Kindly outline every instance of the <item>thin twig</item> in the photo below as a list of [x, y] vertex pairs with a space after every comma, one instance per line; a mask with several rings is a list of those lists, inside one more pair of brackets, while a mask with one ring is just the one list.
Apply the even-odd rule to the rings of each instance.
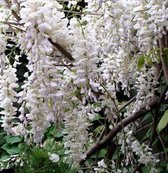
[[94, 172], [92, 168], [88, 162], [87, 162], [84, 164], [88, 167], [87, 171], [91, 172], [89, 173], [94, 173]]
[[25, 24], [23, 23], [12, 22], [6, 21], [0, 21], [0, 23], [6, 24], [9, 25], [14, 25], [19, 26], [17, 25], [22, 26]]
[[99, 143], [102, 139], [105, 133], [106, 128], [105, 126], [102, 130], [98, 139], [98, 141]]
[[142, 163], [139, 163], [135, 168], [132, 173], [136, 173], [140, 168], [142, 165]]
[[133, 98], [132, 98], [120, 108], [119, 107], [119, 112], [121, 112], [129, 105], [134, 101], [135, 101], [136, 97], [135, 95]]
[[164, 74], [167, 85], [168, 83], [168, 65], [167, 62], [168, 64], [167, 57], [168, 59], [166, 51], [163, 49], [165, 48], [162, 42], [162, 39], [159, 39], [159, 43], [160, 53], [160, 57], [161, 61]]
[[151, 111], [151, 112], [153, 116], [153, 121], [152, 125], [153, 125], [150, 139], [149, 144], [148, 143], [149, 148], [151, 148], [153, 141], [156, 135], [157, 122], [158, 112], [158, 108], [156, 108], [155, 113]]
[[153, 122], [150, 122], [136, 129], [136, 134], [144, 130], [145, 129], [150, 127], [152, 123]]
[[163, 149], [165, 156], [165, 160], [168, 161], [168, 156], [165, 144], [164, 143], [159, 132], [156, 130], [157, 134]]

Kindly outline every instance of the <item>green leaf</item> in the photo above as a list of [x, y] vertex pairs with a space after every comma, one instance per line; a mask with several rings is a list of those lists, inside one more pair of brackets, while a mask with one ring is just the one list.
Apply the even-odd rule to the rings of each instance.
[[10, 144], [6, 143], [1, 147], [1, 148], [7, 152], [7, 153], [11, 155], [16, 154], [20, 153], [19, 152], [19, 150], [18, 146], [15, 145], [11, 146]]
[[18, 147], [21, 152], [22, 149], [22, 151], [26, 149], [27, 146], [26, 143], [20, 143], [19, 142]]
[[10, 144], [18, 143], [22, 141], [21, 137], [15, 136], [13, 137], [8, 138], [7, 137], [6, 142]]
[[145, 62], [145, 57], [143, 55], [139, 57], [137, 64], [139, 70], [144, 66]]
[[63, 133], [61, 131], [57, 131], [57, 133], [55, 135], [56, 138], [60, 138], [63, 137]]
[[66, 150], [62, 149], [57, 151], [59, 156], [63, 156], [65, 153], [65, 151]]
[[164, 114], [159, 122], [158, 127], [157, 127], [159, 132], [165, 128], [167, 126], [168, 122], [168, 111], [167, 109], [164, 113]]
[[50, 126], [48, 133], [53, 136], [54, 136], [55, 133], [56, 135], [57, 129], [56, 128], [52, 126], [51, 128]]
[[2, 146], [6, 141], [1, 135], [0, 138], [1, 139], [0, 142], [0, 146]]
[[16, 146], [12, 146], [7, 152], [11, 155], [18, 154], [19, 152], [19, 148]]
[[102, 149], [99, 153], [98, 157], [101, 158], [105, 157], [106, 151], [107, 153], [106, 149]]
[[149, 173], [150, 169], [150, 167], [146, 166], [142, 168], [142, 173]]
[[104, 120], [104, 117], [100, 116], [102, 115], [97, 114], [96, 115], [92, 121], [103, 120]]
[[103, 130], [104, 126], [102, 125], [100, 126], [99, 126], [93, 131], [97, 134], [98, 134]]
[[145, 56], [145, 63], [150, 66], [153, 64], [152, 60], [150, 56]]
[[0, 134], [2, 136], [6, 135], [6, 132], [5, 131], [1, 129]]
[[96, 157], [101, 158], [105, 157], [105, 155], [107, 151], [106, 149], [102, 149], [98, 154], [98, 156], [94, 155], [90, 158], [98, 158]]
[[0, 161], [2, 161], [6, 160], [10, 158], [10, 155], [6, 155], [8, 154], [1, 156]]

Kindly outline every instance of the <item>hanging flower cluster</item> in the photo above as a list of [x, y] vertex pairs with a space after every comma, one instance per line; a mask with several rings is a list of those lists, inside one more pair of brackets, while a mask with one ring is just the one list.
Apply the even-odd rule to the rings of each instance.
[[[16, 135], [23, 135], [26, 140], [40, 144], [48, 127], [53, 123], [57, 124], [64, 123], [64, 144], [68, 157], [72, 159], [77, 165], [82, 163], [104, 147], [109, 146], [108, 143], [113, 142], [118, 144], [123, 157], [119, 168], [115, 159], [111, 159], [109, 165], [105, 159], [97, 161], [99, 167], [94, 167], [94, 172], [108, 172], [108, 166], [117, 172], [126, 172], [133, 171], [138, 163], [150, 166], [150, 172], [156, 172], [155, 167], [158, 161], [152, 154], [151, 149], [146, 144], [140, 143], [132, 133], [140, 123], [131, 124], [139, 118], [140, 118], [141, 112], [146, 113], [155, 106], [155, 102], [151, 102], [155, 97], [158, 88], [157, 83], [160, 78], [157, 73], [161, 71], [163, 50], [168, 46], [167, 34], [168, 32], [168, 5], [166, 1], [154, 0], [143, 1], [129, 0], [85, 0], [86, 6], [81, 12], [71, 11], [72, 15], [66, 15], [62, 1], [51, 0], [48, 2], [45, 0], [1, 0], [0, 5], [0, 74], [1, 78], [0, 83], [0, 102], [2, 127], [9, 133]], [[18, 84], [17, 73], [17, 65], [11, 63], [9, 55], [6, 52], [10, 41], [15, 42], [20, 50], [20, 59], [22, 54], [26, 55], [28, 62], [27, 67], [28, 71], [24, 75], [24, 80], [23, 84]], [[121, 101], [118, 95], [120, 92], [124, 98], [132, 100], [127, 105]], [[79, 1], [71, 1], [67, 4], [69, 9], [73, 6], [77, 5]], [[100, 121], [98, 127], [94, 124], [96, 120]], [[18, 57], [15, 54], [14, 61], [18, 61]], [[164, 67], [164, 74], [166, 75]]]

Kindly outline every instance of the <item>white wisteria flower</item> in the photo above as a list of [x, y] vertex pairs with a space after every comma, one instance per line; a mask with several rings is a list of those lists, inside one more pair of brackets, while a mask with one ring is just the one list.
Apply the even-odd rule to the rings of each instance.
[[60, 159], [58, 154], [52, 153], [48, 153], [49, 157], [50, 160], [55, 163], [59, 161]]
[[[77, 0], [67, 1], [68, 7], [71, 11], [69, 16], [64, 8], [64, 1], [50, 0], [16, 0], [8, 1], [0, 0], [0, 102], [2, 127], [10, 134], [24, 136], [26, 140], [31, 140], [39, 145], [43, 139], [46, 129], [52, 125], [64, 124], [63, 137], [64, 147], [68, 156], [77, 165], [79, 165], [80, 160], [88, 158], [86, 152], [99, 136], [100, 131], [99, 127], [93, 130], [94, 124], [93, 120], [100, 117], [100, 123], [103, 127], [102, 118], [111, 130], [124, 118], [128, 118], [143, 107], [149, 110], [149, 105], [150, 101], [155, 95], [158, 86], [155, 79], [158, 72], [157, 64], [161, 63], [160, 58], [162, 54], [158, 55], [158, 52], [163, 49], [162, 46], [168, 47], [167, 34], [168, 36], [168, 4], [166, 0], [150, 0], [146, 1], [128, 0], [84, 0], [86, 6], [80, 12], [72, 11], [73, 7], [77, 7], [81, 2]], [[125, 158], [117, 165], [113, 159], [110, 164], [116, 172], [133, 172], [133, 164], [138, 162], [151, 167], [151, 172], [156, 172], [155, 165], [158, 161], [152, 154], [152, 150], [148, 148], [145, 144], [140, 143], [135, 137], [133, 133], [138, 122], [135, 122], [122, 129], [123, 131], [118, 133], [115, 143], [119, 144], [120, 151]], [[24, 82], [19, 83], [17, 72], [22, 54], [25, 54], [28, 61], [26, 66], [27, 71], [24, 75]], [[103, 158], [93, 170], [97, 172], [108, 173], [108, 168]], [[131, 98], [136, 94], [134, 101], [120, 111], [119, 106], [124, 105], [120, 98], [119, 93], [127, 99]], [[19, 55], [12, 57], [13, 53], [12, 45], [8, 42], [14, 42], [20, 51]], [[52, 153], [48, 153], [49, 159], [54, 162], [58, 162], [59, 158], [58, 154]], [[144, 57], [142, 68], [137, 68], [140, 57]], [[12, 53], [8, 55], [9, 47]], [[10, 58], [14, 58], [14, 63], [12, 63]], [[122, 170], [116, 166], [124, 167]], [[134, 156], [138, 158], [135, 162]], [[168, 95], [167, 91], [166, 100]]]

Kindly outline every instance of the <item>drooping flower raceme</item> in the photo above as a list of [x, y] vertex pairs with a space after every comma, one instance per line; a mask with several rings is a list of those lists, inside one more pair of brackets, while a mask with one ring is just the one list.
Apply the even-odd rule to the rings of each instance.
[[[48, 2], [44, 0], [24, 0], [14, 1], [1, 1], [1, 11], [0, 40], [0, 74], [1, 78], [0, 85], [0, 103], [2, 118], [2, 125], [5, 130], [15, 135], [24, 135], [27, 140], [31, 139], [38, 144], [42, 141], [46, 129], [53, 123], [58, 124], [61, 122], [64, 124], [64, 146], [71, 159], [78, 164], [80, 160], [86, 158], [86, 151], [96, 140], [94, 139], [100, 136], [102, 126], [107, 125], [107, 132], [125, 117], [129, 118], [133, 114], [144, 106], [149, 110], [149, 102], [154, 96], [157, 84], [155, 80], [156, 71], [158, 70], [154, 65], [160, 62], [157, 51], [159, 44], [166, 36], [168, 28], [167, 27], [167, 2], [154, 0], [145, 1], [125, 0], [97, 0], [93, 1], [89, 0], [85, 1], [87, 4], [81, 13], [73, 12], [75, 17], [65, 15], [64, 8], [59, 1], [52, 0]], [[133, 136], [134, 124], [131, 124], [119, 133], [115, 142], [119, 144], [121, 153], [125, 156], [128, 153], [127, 157], [121, 159], [124, 163], [119, 166], [126, 166], [125, 172], [133, 171], [134, 165], [127, 169], [127, 166], [137, 162], [130, 160], [134, 157], [138, 157], [137, 163], [149, 164], [153, 169], [155, 160], [146, 145], [142, 144]], [[27, 67], [28, 71], [24, 75], [25, 79], [23, 84], [18, 85], [15, 65], [11, 63], [5, 52], [8, 40], [16, 43], [20, 50], [20, 54], [24, 53], [27, 57], [28, 61]], [[130, 98], [136, 93], [135, 101], [121, 112], [119, 108], [123, 104], [118, 97], [118, 93], [122, 93], [123, 97]], [[98, 162], [98, 168], [93, 169], [97, 172], [107, 170], [106, 164], [102, 160]], [[92, 124], [97, 117], [101, 119], [99, 129]], [[117, 165], [115, 159], [109, 164], [120, 173], [120, 168], [114, 167]], [[56, 162], [60, 159], [55, 154], [50, 154], [50, 159]], [[140, 68], [136, 66], [142, 56], [144, 58]], [[71, 1], [68, 6], [76, 5], [78, 1]], [[68, 57], [69, 53], [72, 57], [73, 62]], [[126, 135], [130, 140], [125, 140]], [[75, 14], [80, 14], [79, 18]], [[16, 91], [20, 86], [20, 91]], [[168, 42], [164, 42], [165, 46]]]
[[13, 68], [9, 65], [10, 67], [6, 68], [8, 69], [3, 69], [2, 76], [1, 74], [0, 89], [0, 98], [1, 103], [0, 106], [3, 110], [0, 112], [5, 116], [2, 116], [2, 126], [7, 132], [11, 133], [12, 128], [14, 120], [16, 117], [16, 113], [17, 109], [14, 105], [17, 101], [17, 97], [16, 99], [17, 94], [15, 90], [15, 89], [19, 87], [17, 83], [16, 84], [17, 80], [16, 73], [15, 75], [16, 70], [17, 69]]

